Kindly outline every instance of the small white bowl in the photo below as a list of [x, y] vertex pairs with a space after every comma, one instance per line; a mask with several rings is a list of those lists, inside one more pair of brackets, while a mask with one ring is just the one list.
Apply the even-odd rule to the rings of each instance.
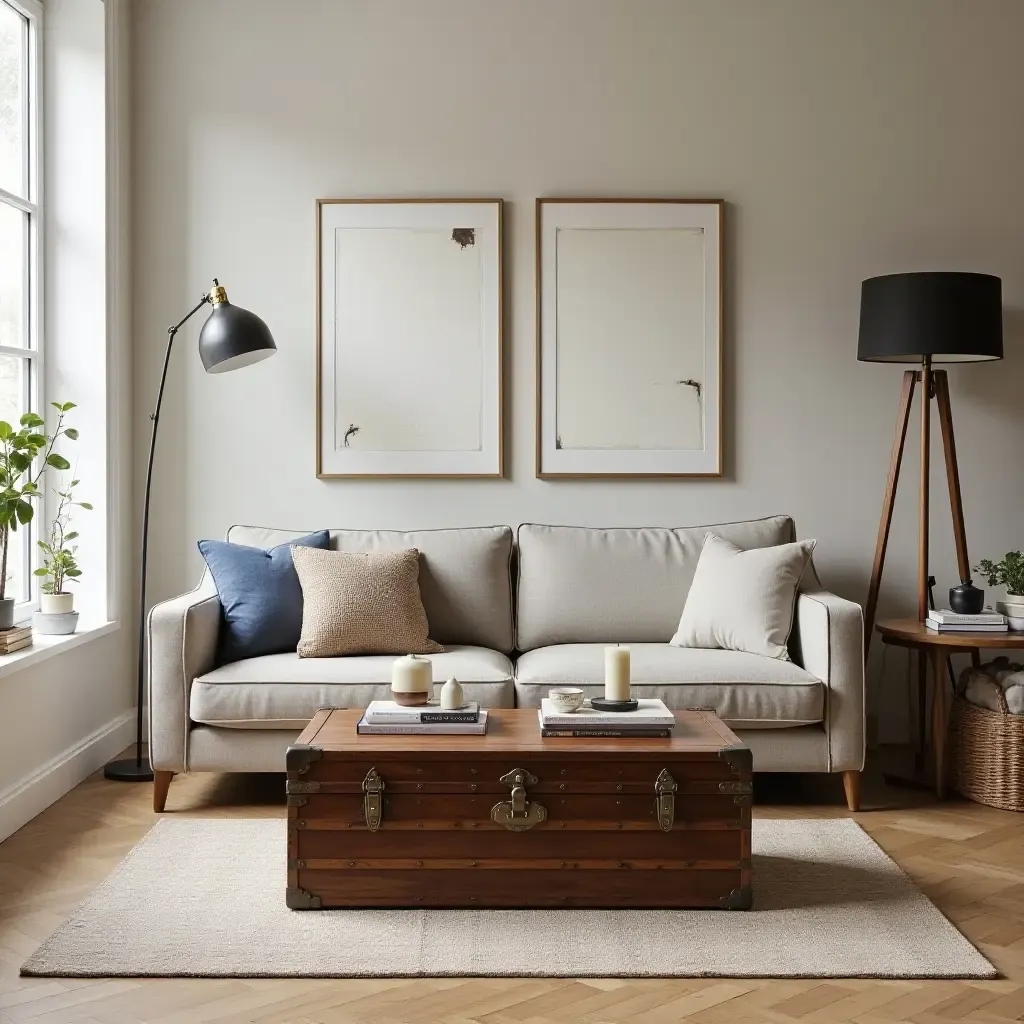
[[564, 714], [573, 713], [579, 710], [584, 702], [584, 691], [579, 687], [553, 687], [548, 693], [548, 697], [558, 712]]

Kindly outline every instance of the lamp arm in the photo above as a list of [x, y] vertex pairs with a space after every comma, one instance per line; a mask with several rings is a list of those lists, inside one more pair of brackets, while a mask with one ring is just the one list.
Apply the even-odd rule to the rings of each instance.
[[145, 694], [145, 627], [149, 522], [152, 477], [158, 426], [166, 381], [175, 336], [182, 326], [205, 305], [210, 302], [209, 294], [204, 294], [203, 298], [176, 324], [167, 329], [167, 341], [154, 411], [150, 417], [152, 424], [146, 475], [142, 530], [141, 570], [140, 577], [137, 700], [137, 724], [136, 767], [142, 770], [143, 710]]

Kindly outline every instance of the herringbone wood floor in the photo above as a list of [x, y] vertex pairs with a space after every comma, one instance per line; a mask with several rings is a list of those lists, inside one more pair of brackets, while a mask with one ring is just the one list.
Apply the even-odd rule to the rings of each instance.
[[[0, 1022], [90, 1022], [94, 1024], [192, 1024], [196, 1022], [310, 1024], [433, 1022], [440, 1024], [540, 1024], [547, 1022], [614, 1022], [736, 1024], [747, 1021], [879, 1024], [900, 1021], [934, 1024], [956, 1020], [992, 1024], [1024, 1020], [1024, 817], [953, 800], [939, 805], [924, 794], [869, 785], [859, 821], [1006, 976], [991, 982], [760, 981], [734, 980], [364, 980], [342, 981], [254, 980], [60, 980], [19, 978], [18, 969], [24, 958], [117, 863], [153, 823], [149, 787], [107, 782], [95, 775], [0, 845]], [[167, 811], [204, 816], [274, 816], [283, 814], [280, 780], [273, 777], [199, 777], [174, 779]], [[759, 776], [756, 798], [760, 817], [845, 815], [838, 781]]]

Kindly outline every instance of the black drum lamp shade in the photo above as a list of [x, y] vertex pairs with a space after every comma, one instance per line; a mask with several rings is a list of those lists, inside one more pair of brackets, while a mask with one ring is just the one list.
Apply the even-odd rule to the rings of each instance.
[[858, 360], [918, 364], [926, 359], [934, 363], [998, 360], [1003, 356], [1001, 279], [992, 275], [960, 272], [919, 272], [869, 278], [862, 283]]

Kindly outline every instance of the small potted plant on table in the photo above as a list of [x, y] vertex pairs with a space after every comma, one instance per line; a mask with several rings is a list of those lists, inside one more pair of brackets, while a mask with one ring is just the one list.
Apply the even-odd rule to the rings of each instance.
[[1015, 630], [1024, 630], [1024, 556], [1020, 550], [1007, 553], [1001, 561], [982, 560], [975, 570], [985, 576], [990, 586], [1000, 585], [1006, 588], [1006, 600], [997, 604], [998, 609], [1007, 616], [1011, 628]]
[[77, 627], [78, 615], [73, 608], [73, 594], [64, 588], [83, 576], [75, 557], [77, 547], [71, 544], [78, 536], [77, 531], [68, 530], [72, 509], [76, 507], [91, 510], [92, 504], [75, 500], [73, 491], [80, 481], [72, 480], [65, 490], [56, 492], [60, 500], [51, 527], [49, 539], [37, 541], [44, 554], [44, 565], [34, 571], [36, 576], [46, 577], [41, 585], [40, 610], [34, 617], [33, 626], [41, 634], [60, 635], [73, 633]]

